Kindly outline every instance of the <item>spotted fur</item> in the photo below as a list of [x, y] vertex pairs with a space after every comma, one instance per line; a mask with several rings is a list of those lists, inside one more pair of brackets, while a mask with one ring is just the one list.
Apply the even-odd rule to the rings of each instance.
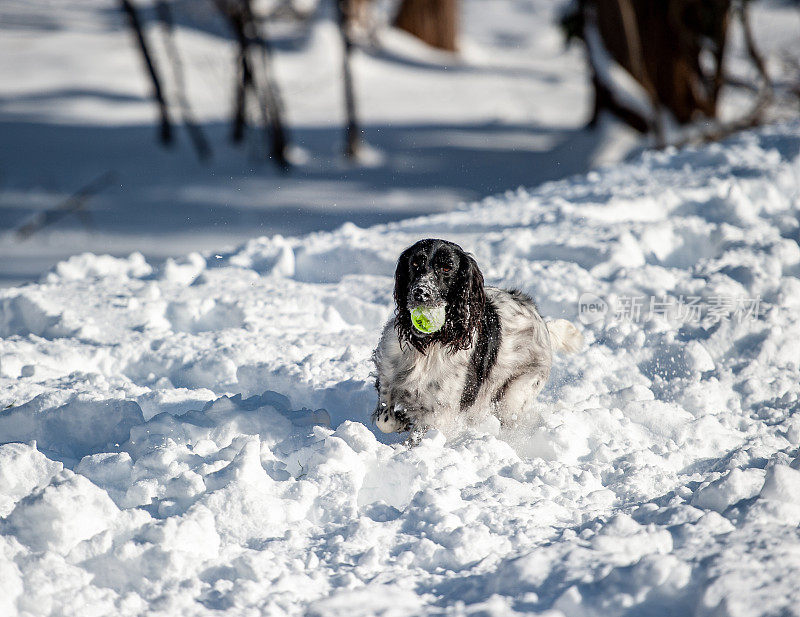
[[[526, 411], [549, 377], [553, 352], [577, 348], [582, 338], [573, 324], [557, 319], [553, 336], [530, 297], [518, 291], [484, 286], [483, 277], [474, 260], [457, 245], [441, 240], [423, 240], [404, 251], [399, 260], [395, 278], [396, 313], [386, 325], [374, 356], [377, 375], [378, 404], [373, 415], [376, 425], [385, 432], [413, 430], [419, 432], [431, 427], [443, 428], [462, 422], [477, 422], [491, 412], [505, 424], [512, 424]], [[410, 307], [421, 302], [430, 305], [447, 304], [445, 325], [438, 333], [424, 334], [414, 330], [409, 318]]]

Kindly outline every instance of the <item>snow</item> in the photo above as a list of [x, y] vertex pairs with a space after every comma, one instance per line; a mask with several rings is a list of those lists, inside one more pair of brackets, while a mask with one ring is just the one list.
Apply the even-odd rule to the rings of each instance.
[[[596, 132], [582, 130], [591, 104], [582, 50], [565, 47], [555, 23], [563, 4], [546, 0], [464, 0], [462, 55], [435, 53], [402, 33], [380, 28], [381, 47], [356, 51], [353, 70], [367, 147], [357, 164], [343, 161], [339, 40], [329, 14], [293, 31], [276, 26], [274, 67], [287, 104], [294, 170], [285, 176], [264, 161], [255, 135], [242, 150], [226, 144], [234, 48], [199, 5], [187, 1], [177, 30], [192, 106], [216, 150], [211, 163], [196, 163], [182, 131], [171, 151], [155, 146], [154, 111], [131, 36], [110, 0], [6, 0], [0, 6], [0, 82], [0, 226], [12, 231], [110, 171], [106, 186], [87, 202], [90, 224], [72, 215], [24, 240], [0, 234], [0, 288], [0, 306], [0, 616], [178, 615], [451, 616], [800, 615], [800, 538], [800, 123], [787, 121], [701, 148], [645, 153], [613, 166], [642, 144], [629, 133], [603, 121]], [[535, 297], [545, 317], [578, 323], [588, 345], [558, 360], [534, 416], [508, 430], [495, 421], [446, 433], [432, 430], [410, 450], [368, 422], [375, 403], [370, 355], [392, 307], [392, 275], [399, 251], [422, 237], [453, 239], [475, 254], [489, 284], [520, 288]], [[800, 14], [788, 3], [751, 3], [756, 37], [777, 82], [791, 82]], [[748, 79], [738, 27], [733, 28], [729, 72]], [[721, 115], [735, 117], [748, 102], [725, 94]], [[160, 59], [163, 52], [158, 26], [144, 13]]]
[[[124, 258], [85, 253], [58, 264], [37, 284], [0, 290], [0, 610], [9, 615], [443, 615], [797, 615], [800, 568], [800, 371], [798, 303], [800, 296], [800, 124], [786, 122], [698, 149], [647, 153], [632, 161], [533, 189], [512, 191], [445, 213], [365, 228], [350, 224], [305, 236], [257, 238], [233, 250], [189, 255], [153, 265], [137, 253]], [[535, 416], [513, 430], [492, 422], [448, 434], [431, 430], [414, 449], [397, 443], [403, 436], [383, 435], [368, 421], [375, 401], [369, 357], [392, 307], [392, 272], [400, 249], [425, 236], [447, 237], [474, 253], [489, 283], [517, 287], [535, 296], [545, 316], [579, 323], [588, 345], [558, 361]], [[603, 312], [586, 316], [577, 303], [584, 293], [603, 300]], [[679, 300], [692, 297], [699, 312], [680, 312]]]

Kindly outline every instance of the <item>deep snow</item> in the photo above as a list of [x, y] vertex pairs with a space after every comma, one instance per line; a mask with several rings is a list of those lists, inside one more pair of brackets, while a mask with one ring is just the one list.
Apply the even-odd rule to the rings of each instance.
[[[19, 615], [465, 615], [800, 615], [800, 402], [800, 247], [800, 124], [773, 126], [704, 148], [647, 154], [635, 161], [528, 191], [512, 192], [447, 213], [364, 229], [352, 224], [301, 238], [256, 239], [231, 252], [188, 255], [154, 268], [136, 253], [125, 259], [85, 254], [61, 263], [38, 284], [0, 291], [0, 438], [0, 548], [0, 614]], [[588, 347], [557, 362], [540, 404], [539, 419], [513, 432], [490, 424], [452, 436], [431, 431], [416, 449], [393, 444], [367, 423], [373, 404], [369, 356], [391, 307], [392, 270], [400, 249], [425, 236], [447, 237], [474, 253], [490, 283], [519, 287], [535, 296], [544, 315], [580, 322]], [[583, 293], [608, 303], [606, 314], [577, 311]]]

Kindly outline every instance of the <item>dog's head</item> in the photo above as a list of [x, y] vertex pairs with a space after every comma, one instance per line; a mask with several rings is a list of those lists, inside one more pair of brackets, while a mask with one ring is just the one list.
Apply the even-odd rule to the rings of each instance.
[[[418, 242], [405, 250], [399, 258], [395, 275], [394, 297], [396, 305], [396, 328], [401, 341], [406, 341], [422, 352], [434, 341], [449, 347], [451, 352], [469, 348], [474, 334], [480, 326], [486, 300], [482, 275], [475, 260], [459, 246], [451, 242], [437, 239], [426, 239]], [[445, 323], [438, 331], [426, 334], [415, 329], [411, 320], [411, 310], [417, 307], [432, 308], [445, 305]]]

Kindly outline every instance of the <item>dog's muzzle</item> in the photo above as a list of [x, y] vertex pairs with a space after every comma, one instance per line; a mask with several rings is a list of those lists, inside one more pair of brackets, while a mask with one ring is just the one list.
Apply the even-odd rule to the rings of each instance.
[[414, 308], [418, 307], [433, 308], [441, 305], [444, 301], [440, 294], [440, 292], [436, 283], [431, 275], [425, 275], [413, 283], [409, 290], [407, 300], [408, 306]]

